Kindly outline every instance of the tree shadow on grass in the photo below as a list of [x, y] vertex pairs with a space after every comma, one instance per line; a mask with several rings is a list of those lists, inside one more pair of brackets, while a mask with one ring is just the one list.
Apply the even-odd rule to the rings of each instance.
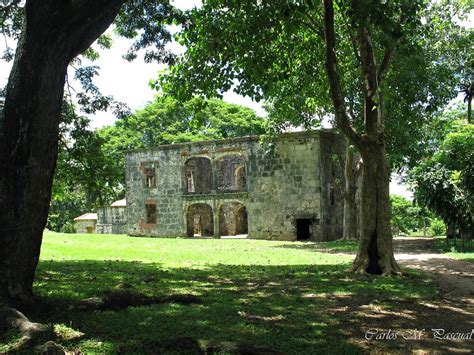
[[358, 245], [357, 241], [347, 240], [335, 240], [337, 241], [320, 242], [316, 242], [310, 241], [294, 243], [286, 243], [281, 245], [273, 246], [273, 248], [295, 249], [300, 250], [308, 250], [318, 252], [342, 253], [343, 254], [353, 255], [357, 251]]
[[[374, 347], [381, 350], [405, 349], [418, 343], [395, 341], [370, 343], [364, 339], [365, 331], [376, 326], [383, 330], [392, 325], [406, 329], [423, 326], [429, 307], [413, 306], [421, 300], [433, 299], [432, 285], [416, 274], [404, 279], [390, 277], [379, 278], [348, 274], [346, 264], [305, 266], [299, 265], [264, 266], [258, 265], [210, 265], [197, 268], [163, 268], [161, 264], [118, 261], [85, 261], [42, 261], [38, 268], [35, 291], [47, 305], [48, 311], [40, 309], [32, 316], [35, 321], [56, 325], [59, 342], [71, 350], [107, 353], [203, 353], [203, 339], [218, 344], [249, 344], [259, 350], [253, 353], [263, 353], [265, 348], [277, 353], [361, 353]], [[81, 310], [69, 307], [84, 298], [99, 297], [116, 288], [129, 288], [148, 296], [165, 296], [181, 294], [194, 294], [203, 301], [198, 304], [185, 305], [172, 302], [117, 310], [95, 311]], [[448, 341], [436, 343], [440, 351], [454, 345]], [[452, 312], [452, 317], [461, 317], [461, 313]]]

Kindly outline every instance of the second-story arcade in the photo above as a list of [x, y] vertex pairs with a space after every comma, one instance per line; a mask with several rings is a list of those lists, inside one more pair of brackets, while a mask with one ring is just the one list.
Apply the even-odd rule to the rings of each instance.
[[268, 154], [259, 142], [258, 137], [246, 137], [228, 140], [195, 142], [161, 146], [154, 148], [129, 152], [126, 157], [127, 208], [128, 231], [129, 235], [141, 235], [171, 237], [213, 237], [246, 235], [250, 238], [289, 240], [331, 240], [342, 232], [342, 193], [344, 184], [342, 166], [338, 163], [344, 152], [344, 140], [337, 134], [326, 131], [284, 134], [279, 137], [273, 151]]

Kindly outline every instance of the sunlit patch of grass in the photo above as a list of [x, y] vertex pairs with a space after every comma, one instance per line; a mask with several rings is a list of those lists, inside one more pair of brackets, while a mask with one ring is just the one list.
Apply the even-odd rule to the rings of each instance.
[[0, 332], [0, 354], [6, 353], [15, 349], [17, 345], [21, 338], [21, 337], [20, 333], [14, 330], [9, 330], [5, 332]]
[[[348, 305], [373, 303], [380, 307], [396, 306], [398, 302], [409, 300], [429, 300], [434, 292], [421, 275], [413, 273], [408, 277], [377, 277], [347, 273], [352, 259], [350, 255], [335, 255], [317, 251], [316, 244], [250, 240], [212, 240], [131, 238], [124, 236], [96, 235], [73, 235], [46, 233], [35, 283], [35, 293], [39, 295], [56, 310], [52, 313], [40, 315], [34, 320], [56, 325], [55, 330], [64, 346], [71, 351], [76, 350], [88, 353], [193, 353], [204, 342], [234, 342], [261, 346], [284, 353], [356, 353], [362, 350], [348, 341], [340, 325], [358, 315], [345, 310]], [[84, 311], [69, 308], [70, 304], [86, 298], [99, 297], [116, 288], [129, 288], [149, 296], [168, 296], [174, 294], [193, 294], [202, 299], [201, 303], [188, 305], [168, 303], [106, 311]]]
[[58, 338], [63, 340], [68, 341], [74, 340], [82, 338], [85, 334], [70, 327], [64, 324], [56, 324], [53, 326], [54, 332]]
[[435, 250], [445, 253], [452, 258], [466, 261], [474, 263], [474, 241], [466, 241], [464, 247], [464, 251], [462, 248], [461, 241], [458, 239], [455, 246], [454, 241], [450, 241], [449, 244], [446, 241], [446, 237], [442, 237], [436, 237], [434, 247]]

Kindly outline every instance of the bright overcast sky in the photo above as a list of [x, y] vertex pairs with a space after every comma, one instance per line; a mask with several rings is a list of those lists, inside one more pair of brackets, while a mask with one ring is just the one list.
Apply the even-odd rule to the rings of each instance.
[[[156, 78], [159, 71], [167, 67], [156, 63], [145, 63], [140, 56], [131, 63], [121, 58], [127, 51], [133, 41], [128, 40], [114, 36], [113, 47], [109, 50], [99, 50], [100, 55], [100, 59], [94, 62], [83, 62], [87, 65], [96, 65], [100, 67], [99, 76], [94, 79], [94, 82], [99, 88], [104, 95], [111, 95], [118, 101], [126, 103], [132, 110], [136, 110], [145, 106], [147, 102], [152, 101], [156, 92], [151, 89], [148, 84], [149, 80]], [[253, 102], [250, 98], [240, 96], [232, 92], [228, 92], [223, 95], [225, 101], [251, 107], [261, 115], [266, 114], [260, 103]], [[91, 120], [91, 126], [94, 128], [112, 124], [116, 119], [112, 113], [108, 112], [99, 112], [93, 116], [89, 116]], [[0, 88], [6, 85], [12, 63], [6, 63], [0, 60]], [[179, 8], [185, 10], [201, 4], [201, 1], [191, 0], [176, 0], [172, 2]], [[169, 46], [173, 51], [178, 51], [182, 50], [176, 43]], [[0, 54], [4, 51], [6, 45], [2, 42], [0, 45]], [[73, 77], [74, 71], [69, 71], [70, 76]], [[9, 45], [14, 47], [14, 42]]]

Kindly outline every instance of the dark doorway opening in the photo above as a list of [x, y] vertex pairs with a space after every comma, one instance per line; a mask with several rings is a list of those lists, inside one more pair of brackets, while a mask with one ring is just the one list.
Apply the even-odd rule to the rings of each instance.
[[312, 223], [310, 218], [302, 218], [300, 219], [296, 219], [296, 231], [297, 241], [309, 240], [311, 235], [310, 231], [310, 227]]

